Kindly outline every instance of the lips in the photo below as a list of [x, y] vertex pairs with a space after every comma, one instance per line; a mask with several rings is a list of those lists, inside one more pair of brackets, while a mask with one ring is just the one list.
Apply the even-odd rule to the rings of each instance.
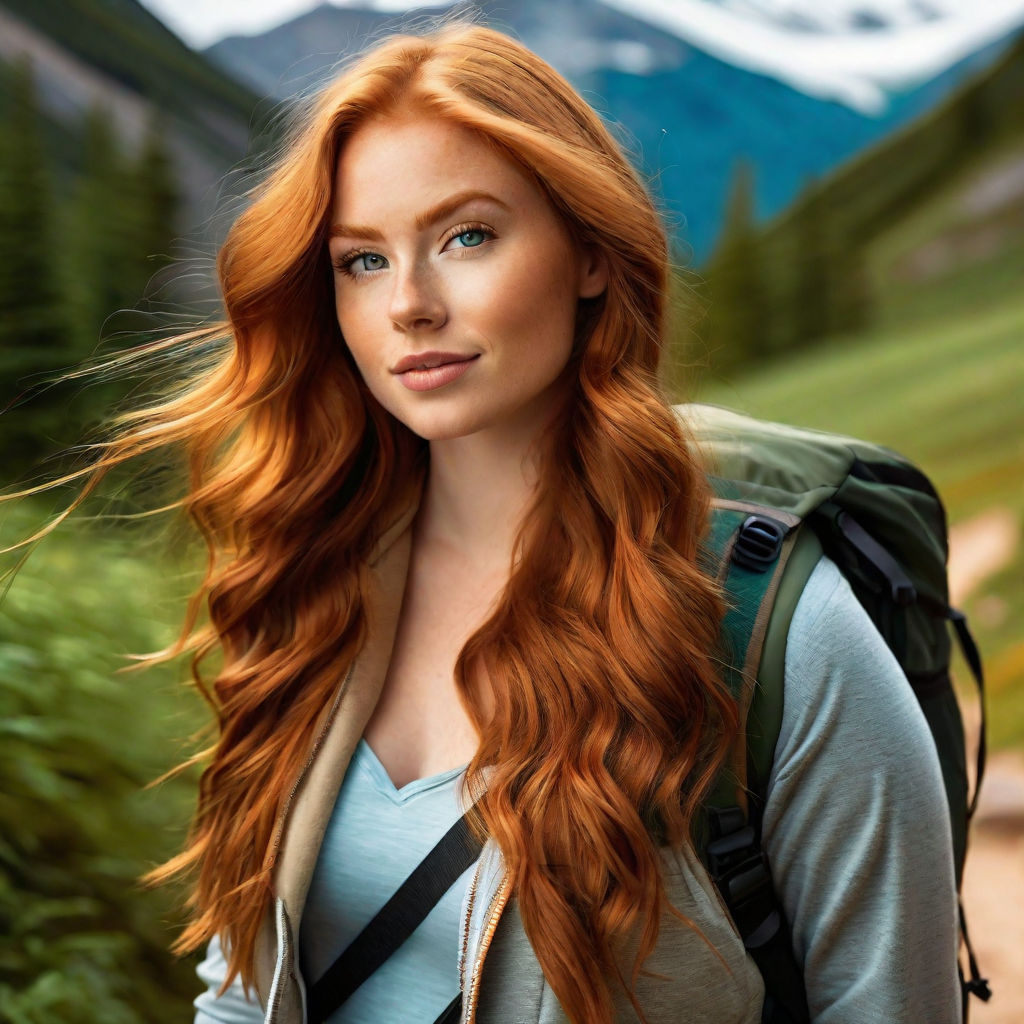
[[446, 352], [430, 351], [407, 356], [400, 360], [392, 369], [392, 374], [401, 374], [409, 371], [426, 370], [449, 364], [468, 362], [478, 358], [476, 354], [469, 355]]
[[479, 357], [479, 353], [465, 354], [431, 351], [403, 357], [391, 370], [405, 388], [414, 392], [429, 392], [442, 388], [463, 376]]

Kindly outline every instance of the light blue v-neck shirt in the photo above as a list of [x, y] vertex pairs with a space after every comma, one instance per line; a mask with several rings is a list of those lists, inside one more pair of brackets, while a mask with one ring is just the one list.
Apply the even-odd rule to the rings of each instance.
[[[397, 790], [369, 745], [361, 738], [355, 750], [330, 819], [311, 884], [301, 926], [301, 968], [308, 985], [319, 979], [464, 811], [458, 795], [464, 767], [416, 780]], [[432, 1024], [460, 990], [457, 969], [461, 902], [473, 866], [455, 883], [405, 943], [327, 1021], [332, 1024]]]

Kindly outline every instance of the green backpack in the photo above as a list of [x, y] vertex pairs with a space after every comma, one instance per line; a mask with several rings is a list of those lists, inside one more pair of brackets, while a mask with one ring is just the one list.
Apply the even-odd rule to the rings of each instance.
[[[715, 407], [688, 404], [677, 409], [708, 461], [715, 498], [703, 564], [722, 583], [728, 603], [723, 632], [728, 681], [738, 706], [747, 741], [718, 782], [705, 807], [700, 841], [705, 863], [766, 983], [765, 1021], [809, 1021], [802, 975], [791, 949], [789, 931], [760, 846], [760, 814], [781, 723], [785, 643], [794, 609], [815, 564], [824, 553], [838, 565], [902, 668], [923, 711], [936, 744], [950, 811], [958, 888], [962, 877], [968, 828], [984, 770], [985, 736], [982, 716], [974, 797], [968, 799], [964, 727], [949, 674], [952, 624], [981, 693], [983, 669], [963, 615], [949, 606], [946, 567], [948, 544], [945, 512], [936, 491], [921, 471], [891, 450], [850, 438], [761, 421]], [[961, 906], [961, 928], [968, 959], [969, 978], [961, 976], [965, 1021], [968, 996], [991, 997], [967, 938]]]

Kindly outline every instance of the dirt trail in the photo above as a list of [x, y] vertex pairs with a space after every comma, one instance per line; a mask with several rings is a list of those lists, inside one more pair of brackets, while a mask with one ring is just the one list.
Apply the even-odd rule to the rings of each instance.
[[970, 842], [964, 881], [964, 904], [973, 945], [983, 974], [989, 978], [994, 994], [988, 1005], [972, 1000], [970, 1024], [1020, 1024], [1024, 1019], [1024, 753], [1017, 751], [1001, 751], [990, 758]]
[[[970, 840], [963, 893], [968, 926], [982, 972], [990, 981], [995, 994], [987, 1005], [972, 999], [970, 1024], [1020, 1024], [1024, 1019], [1024, 751], [1006, 750], [990, 755]], [[1011, 560], [1020, 541], [1020, 525], [1010, 509], [994, 508], [951, 529], [949, 569], [951, 600], [956, 606]], [[964, 709], [968, 737], [977, 736], [977, 709], [969, 707]]]
[[948, 568], [951, 601], [957, 607], [988, 577], [1003, 568], [1013, 556], [1020, 539], [1020, 525], [1012, 511], [1004, 507], [995, 507], [950, 528], [950, 546]]

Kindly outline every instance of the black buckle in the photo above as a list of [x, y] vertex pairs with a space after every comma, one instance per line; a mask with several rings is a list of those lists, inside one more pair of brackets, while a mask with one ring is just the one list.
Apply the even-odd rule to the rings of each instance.
[[[758, 845], [753, 827], [745, 825], [721, 835], [721, 826], [735, 826], [736, 815], [730, 815], [727, 823], [720, 819], [712, 829], [718, 835], [707, 844], [706, 854], [709, 871], [732, 916], [747, 949], [757, 949], [774, 937], [781, 925], [766, 857]], [[736, 807], [735, 812], [742, 816], [742, 812]]]
[[992, 993], [988, 980], [984, 978], [973, 978], [964, 982], [964, 987], [967, 992], [974, 995], [982, 1001], [987, 1002], [991, 999]]
[[778, 558], [786, 535], [786, 528], [776, 520], [760, 515], [750, 515], [738, 529], [731, 556], [734, 563], [752, 571], [762, 573], [768, 571]]
[[713, 876], [720, 884], [723, 894], [730, 906], [740, 904], [766, 885], [770, 887], [770, 878], [764, 853], [755, 844], [753, 827], [747, 826], [738, 832], [709, 842], [707, 850], [708, 862]]

